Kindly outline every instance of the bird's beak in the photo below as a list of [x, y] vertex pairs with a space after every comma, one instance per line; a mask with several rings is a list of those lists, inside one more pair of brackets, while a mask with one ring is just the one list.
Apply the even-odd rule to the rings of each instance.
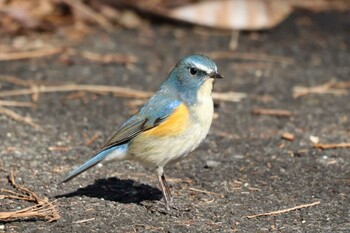
[[209, 73], [209, 77], [215, 79], [220, 79], [225, 78], [220, 74], [215, 72], [210, 74]]

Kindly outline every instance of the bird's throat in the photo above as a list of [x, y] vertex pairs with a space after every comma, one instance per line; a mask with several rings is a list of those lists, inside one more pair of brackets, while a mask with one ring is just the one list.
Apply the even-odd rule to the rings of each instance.
[[197, 94], [198, 99], [209, 96], [211, 95], [213, 87], [214, 79], [213, 79], [209, 78], [211, 79], [206, 80], [199, 89], [198, 92], [198, 96]]

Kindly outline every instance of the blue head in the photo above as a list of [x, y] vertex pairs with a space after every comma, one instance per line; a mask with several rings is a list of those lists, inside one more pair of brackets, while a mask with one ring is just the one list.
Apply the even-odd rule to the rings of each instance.
[[176, 92], [182, 99], [191, 103], [196, 101], [199, 93], [204, 94], [210, 95], [214, 80], [218, 78], [223, 78], [224, 77], [217, 72], [217, 67], [213, 60], [205, 56], [201, 55], [190, 55], [180, 60], [170, 73], [168, 78], [162, 86], [169, 91], [170, 89]]

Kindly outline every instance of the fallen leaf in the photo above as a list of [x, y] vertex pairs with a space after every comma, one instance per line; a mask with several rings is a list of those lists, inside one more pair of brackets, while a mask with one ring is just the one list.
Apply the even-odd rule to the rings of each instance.
[[207, 1], [186, 5], [169, 10], [169, 17], [188, 22], [200, 25], [224, 29], [237, 30], [258, 30], [271, 28], [275, 26], [285, 19], [292, 11], [292, 8], [289, 2], [278, 0], [268, 1], [270, 0], [219, 0], [217, 1]]

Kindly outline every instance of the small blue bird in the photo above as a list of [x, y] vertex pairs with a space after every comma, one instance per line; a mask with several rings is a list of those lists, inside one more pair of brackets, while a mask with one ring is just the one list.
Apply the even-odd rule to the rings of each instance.
[[95, 155], [81, 166], [70, 173], [62, 182], [66, 182], [102, 161], [121, 160], [132, 160], [140, 162], [143, 166], [154, 168], [164, 197], [167, 208], [173, 207], [173, 201], [170, 190], [163, 173], [164, 166], [171, 162], [175, 162], [183, 158], [189, 153], [198, 147], [200, 143], [204, 140], [210, 128], [213, 116], [213, 101], [211, 96], [214, 80], [224, 78], [217, 71], [217, 65], [209, 58], [202, 55], [191, 55], [184, 58], [178, 62], [160, 88], [138, 111], [135, 115], [131, 116]]

